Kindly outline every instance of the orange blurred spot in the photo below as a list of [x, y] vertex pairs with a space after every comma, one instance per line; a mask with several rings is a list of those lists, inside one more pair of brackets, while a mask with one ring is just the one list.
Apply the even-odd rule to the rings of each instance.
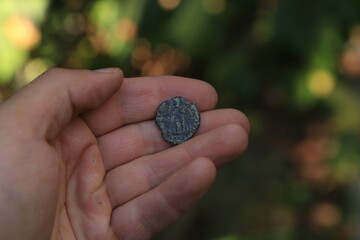
[[302, 162], [311, 163], [322, 161], [327, 157], [329, 143], [328, 139], [323, 137], [318, 137], [320, 138], [313, 138], [307, 139], [303, 141], [298, 144], [296, 152], [297, 152], [298, 156]]
[[134, 67], [139, 69], [147, 60], [151, 59], [152, 55], [150, 49], [143, 46], [139, 46], [134, 49], [132, 53], [132, 64]]
[[152, 58], [152, 55], [150, 43], [146, 40], [144, 39], [138, 40], [132, 52], [132, 64], [135, 68], [140, 69], [144, 63]]
[[40, 42], [41, 36], [40, 32], [36, 25], [29, 19], [25, 17], [19, 16], [13, 16], [4, 21], [4, 31], [7, 38], [17, 47], [21, 49], [28, 50], [32, 48]]
[[89, 25], [87, 29], [87, 32], [88, 38], [95, 52], [99, 53], [106, 54], [110, 52], [109, 35], [103, 30], [97, 28], [91, 25]]
[[158, 4], [165, 10], [172, 10], [174, 9], [180, 4], [181, 0], [158, 0]]
[[142, 67], [141, 71], [142, 75], [149, 76], [160, 76], [165, 74], [165, 72], [164, 65], [159, 61], [147, 61]]
[[323, 202], [325, 203], [320, 203], [315, 206], [311, 211], [310, 216], [310, 222], [316, 227], [327, 228], [336, 226], [340, 222], [341, 218], [341, 213], [337, 206], [331, 203]]
[[124, 41], [130, 41], [134, 39], [136, 37], [138, 29], [137, 25], [134, 21], [129, 19], [124, 18], [120, 20], [119, 20], [117, 28], [118, 31], [117, 31], [119, 39], [123, 40]]
[[154, 49], [152, 49], [150, 44], [146, 39], [141, 39], [136, 43], [134, 48], [132, 52], [132, 64], [136, 69], [140, 69], [142, 75], [170, 75], [174, 74], [181, 69], [188, 66], [190, 60], [189, 56], [182, 51], [174, 48], [167, 44], [160, 44]]
[[295, 155], [297, 162], [297, 169], [300, 176], [303, 180], [311, 182], [317, 182], [325, 180], [329, 173], [330, 169], [327, 162], [329, 157], [330, 139], [325, 136], [314, 136], [316, 137], [311, 137], [303, 141], [298, 144], [295, 150]]
[[360, 74], [360, 50], [358, 51], [355, 50], [357, 49], [353, 49], [349, 48], [350, 49], [345, 50], [342, 56], [341, 63], [342, 71], [346, 74], [350, 76], [359, 76]]
[[360, 76], [360, 25], [356, 25], [350, 32], [350, 37], [346, 45], [345, 46], [341, 59], [341, 70], [342, 70], [344, 74], [351, 76]]

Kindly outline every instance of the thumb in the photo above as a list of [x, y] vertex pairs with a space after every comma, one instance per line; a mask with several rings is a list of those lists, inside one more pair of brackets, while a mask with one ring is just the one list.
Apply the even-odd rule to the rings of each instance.
[[[41, 138], [45, 137], [50, 139], [57, 135], [64, 125], [68, 124], [73, 117], [87, 110], [93, 109], [99, 106], [108, 99], [120, 88], [123, 78], [123, 74], [121, 70], [117, 68], [110, 68], [93, 71], [89, 70], [73, 70], [56, 68], [48, 71], [41, 75], [31, 83], [22, 89], [16, 94], [0, 106], [0, 119], [7, 119], [10, 121], [2, 121], [0, 127], [20, 129], [22, 137], [32, 137], [37, 136]], [[3, 126], [4, 124], [9, 126]]]

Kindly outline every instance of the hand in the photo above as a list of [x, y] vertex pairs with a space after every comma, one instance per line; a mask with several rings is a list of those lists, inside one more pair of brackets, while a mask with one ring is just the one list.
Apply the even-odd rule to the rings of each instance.
[[[46, 72], [5, 102], [0, 105], [0, 239], [88, 239], [148, 239], [176, 220], [204, 194], [215, 178], [216, 168], [232, 160], [241, 154], [246, 147], [249, 124], [247, 119], [240, 111], [230, 109], [212, 110], [216, 106], [217, 96], [215, 90], [205, 82], [180, 77], [151, 77], [124, 79], [121, 70], [114, 68], [98, 71], [54, 69]], [[157, 106], [163, 101], [179, 95], [197, 103], [201, 111], [201, 124], [196, 137], [182, 144], [172, 147], [163, 140], [153, 120]]]

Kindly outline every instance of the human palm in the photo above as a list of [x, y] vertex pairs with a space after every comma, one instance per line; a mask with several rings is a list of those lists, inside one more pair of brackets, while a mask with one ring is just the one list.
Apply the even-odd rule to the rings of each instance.
[[[215, 178], [216, 168], [234, 159], [246, 148], [249, 125], [245, 116], [240, 112], [230, 109], [212, 110], [215, 106], [217, 99], [216, 93], [212, 87], [202, 81], [175, 77], [158, 77], [136, 78], [122, 80], [122, 73], [117, 69], [108, 69], [98, 72], [83, 70], [73, 70], [55, 69], [43, 75], [0, 106], [0, 132], [0, 153], [2, 157], [0, 168], [0, 227], [0, 239], [148, 239], [176, 220], [204, 194]], [[163, 140], [153, 120], [157, 106], [163, 101], [179, 94], [198, 104], [201, 112], [201, 125], [195, 137], [187, 142], [173, 147]]]

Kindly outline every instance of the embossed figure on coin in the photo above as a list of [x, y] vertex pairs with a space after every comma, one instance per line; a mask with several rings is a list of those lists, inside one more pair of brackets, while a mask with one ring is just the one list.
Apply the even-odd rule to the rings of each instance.
[[200, 124], [200, 113], [198, 108], [196, 104], [189, 101], [183, 97], [177, 96], [160, 104], [157, 110], [156, 115], [156, 124], [160, 129], [165, 140], [173, 144], [179, 144], [191, 138], [196, 132]]

